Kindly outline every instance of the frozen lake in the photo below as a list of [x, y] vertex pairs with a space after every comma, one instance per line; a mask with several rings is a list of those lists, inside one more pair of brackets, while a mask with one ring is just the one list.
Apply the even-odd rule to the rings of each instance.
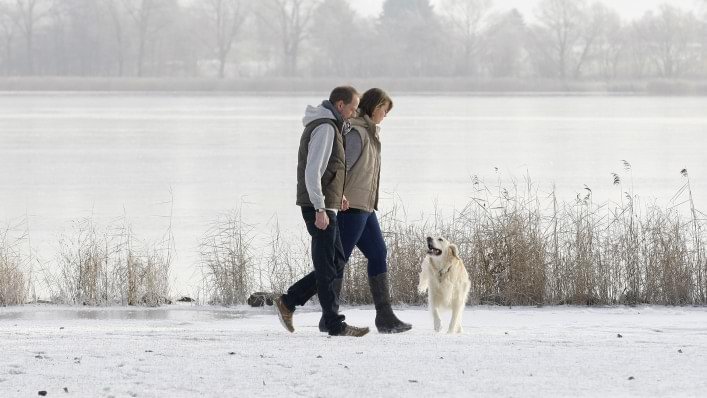
[[[430, 316], [424, 308], [410, 307], [395, 310], [401, 319], [413, 324], [413, 330], [399, 335], [382, 335], [374, 331], [361, 338], [327, 337], [317, 330], [320, 313], [313, 304], [295, 312], [295, 334], [285, 332], [271, 308], [169, 306], [158, 309], [170, 315], [154, 317], [155, 310], [146, 308], [92, 308], [97, 317], [84, 317], [77, 307], [31, 306], [0, 308], [0, 397], [35, 397], [39, 391], [47, 391], [47, 396], [86, 397], [213, 397], [236, 396], [284, 397], [295, 396], [318, 397], [463, 397], [467, 396], [536, 397], [700, 397], [707, 389], [704, 370], [707, 365], [707, 313], [704, 308], [647, 307], [583, 308], [579, 307], [517, 308], [474, 306], [466, 308], [461, 335], [435, 334]], [[373, 326], [375, 311], [369, 307], [342, 307], [351, 324]]]
[[[177, 255], [172, 272], [175, 293], [194, 294], [197, 242], [217, 214], [240, 207], [245, 221], [253, 224], [263, 240], [277, 220], [284, 232], [305, 233], [294, 200], [297, 147], [302, 128], [300, 120], [306, 104], [318, 104], [324, 96], [204, 95], [44, 93], [2, 93], [0, 99], [0, 226], [28, 216], [32, 245], [43, 263], [51, 263], [57, 252], [57, 236], [71, 227], [71, 221], [90, 216], [101, 223], [126, 215], [138, 236], [156, 236], [166, 229], [173, 206], [172, 223]], [[594, 202], [620, 201], [621, 189], [612, 185], [612, 172], [623, 174], [623, 191], [633, 188], [645, 204], [654, 200], [664, 207], [685, 181], [679, 171], [688, 168], [697, 205], [704, 210], [707, 206], [706, 156], [707, 97], [507, 96], [395, 96], [395, 107], [383, 124], [382, 211], [398, 200], [412, 215], [431, 214], [435, 206], [445, 215], [466, 204], [473, 194], [472, 179], [476, 175], [489, 186], [530, 175], [542, 197], [555, 185], [560, 200], [570, 201], [587, 186], [594, 190]], [[625, 172], [622, 159], [631, 163], [632, 172]]]

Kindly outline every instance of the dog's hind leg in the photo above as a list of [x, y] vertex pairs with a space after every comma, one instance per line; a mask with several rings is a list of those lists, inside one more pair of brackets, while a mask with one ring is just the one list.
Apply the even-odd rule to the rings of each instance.
[[465, 301], [455, 299], [452, 306], [452, 315], [448, 331], [448, 333], [463, 333], [463, 329], [461, 323], [463, 313], [465, 305]]
[[441, 320], [439, 310], [433, 300], [430, 297], [429, 303], [430, 311], [433, 317], [434, 329], [437, 333], [441, 331]]

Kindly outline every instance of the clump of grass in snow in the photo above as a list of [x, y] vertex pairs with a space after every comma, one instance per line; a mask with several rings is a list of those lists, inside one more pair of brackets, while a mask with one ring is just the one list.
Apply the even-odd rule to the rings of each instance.
[[124, 220], [120, 220], [106, 227], [99, 227], [90, 217], [73, 222], [72, 232], [62, 235], [59, 244], [58, 273], [47, 273], [47, 284], [52, 294], [52, 301], [71, 304], [94, 305], [107, 305], [114, 304], [155, 306], [169, 302], [169, 270], [172, 262], [173, 240], [170, 227], [162, 240], [155, 243], [150, 243], [139, 241]]
[[243, 304], [253, 289], [253, 273], [256, 263], [252, 250], [254, 227], [243, 222], [240, 211], [232, 211], [219, 216], [203, 236], [200, 246], [200, 259], [211, 298], [210, 303], [226, 305]]
[[20, 225], [13, 225], [0, 230], [0, 306], [16, 305], [25, 303], [27, 297], [29, 256], [25, 255], [23, 248], [29, 240], [26, 231], [21, 233], [20, 237], [14, 237], [14, 232], [18, 230]]

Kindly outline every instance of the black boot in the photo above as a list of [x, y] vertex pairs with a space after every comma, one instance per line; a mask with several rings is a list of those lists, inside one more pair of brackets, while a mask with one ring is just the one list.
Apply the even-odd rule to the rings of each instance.
[[[333, 282], [334, 291], [336, 299], [335, 300], [335, 308], [338, 312], [340, 301], [340, 294], [342, 289], [342, 285], [343, 279], [334, 279]], [[328, 329], [325, 323], [323, 315], [320, 319], [319, 326], [320, 332], [328, 333]]]
[[369, 276], [369, 284], [376, 311], [375, 325], [380, 333], [399, 333], [407, 331], [411, 329], [413, 325], [402, 322], [398, 319], [393, 312], [390, 301], [387, 272], [374, 276]]

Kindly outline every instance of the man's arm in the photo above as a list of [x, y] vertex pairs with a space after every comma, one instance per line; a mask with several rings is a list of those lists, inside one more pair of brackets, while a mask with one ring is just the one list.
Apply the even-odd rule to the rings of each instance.
[[319, 126], [312, 131], [309, 143], [307, 160], [305, 168], [305, 184], [310, 199], [315, 209], [320, 209], [325, 208], [325, 200], [321, 184], [321, 180], [327, 167], [330, 158], [335, 137], [335, 130], [330, 124], [326, 123]]

